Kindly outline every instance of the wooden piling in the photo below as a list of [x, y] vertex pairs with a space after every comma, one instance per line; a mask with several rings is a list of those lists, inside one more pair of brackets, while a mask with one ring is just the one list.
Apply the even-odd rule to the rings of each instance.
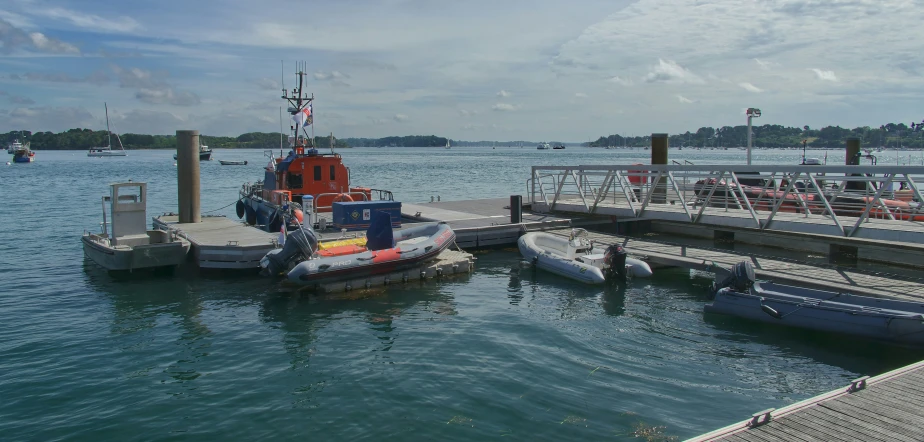
[[197, 223], [201, 222], [200, 203], [200, 175], [199, 152], [199, 132], [195, 130], [176, 130], [177, 148], [178, 207], [179, 223]]
[[[668, 164], [668, 157], [669, 139], [667, 133], [652, 133], [651, 138], [651, 165], [664, 165]], [[651, 202], [662, 204], [666, 203], [666, 190], [667, 180], [662, 176], [659, 180], [652, 176], [652, 189]]]

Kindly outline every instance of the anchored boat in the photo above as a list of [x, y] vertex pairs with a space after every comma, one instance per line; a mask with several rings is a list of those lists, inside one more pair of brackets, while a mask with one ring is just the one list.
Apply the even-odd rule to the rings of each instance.
[[610, 246], [605, 249], [595, 248], [593, 242], [588, 239], [586, 229], [573, 229], [569, 238], [542, 232], [529, 232], [519, 238], [518, 246], [522, 256], [539, 268], [564, 277], [590, 284], [599, 284], [615, 278], [624, 279], [627, 274], [636, 277], [648, 277], [652, 275], [650, 267], [643, 261], [628, 257], [626, 251], [620, 246]]
[[381, 201], [394, 201], [391, 191], [352, 186], [350, 178], [350, 171], [343, 163], [341, 156], [333, 152], [334, 138], [330, 136], [331, 153], [322, 153], [315, 146], [315, 138], [307, 133], [307, 128], [313, 124], [314, 115], [312, 110], [313, 96], [307, 96], [303, 91], [305, 71], [301, 68], [297, 73], [297, 87], [290, 92], [283, 88], [283, 97], [290, 105], [288, 109], [295, 124], [291, 127], [295, 134], [289, 137], [289, 151], [287, 155], [274, 156], [272, 152], [267, 153], [270, 159], [264, 170], [263, 180], [242, 185], [236, 209], [237, 215], [248, 223], [270, 232], [278, 232], [284, 223], [288, 229], [297, 228], [292, 219], [311, 224], [318, 219], [316, 214], [332, 212], [334, 202], [370, 201], [374, 199]]
[[108, 106], [105, 102], [104, 104], [107, 126], [107, 135], [108, 145], [104, 147], [89, 148], [87, 155], [89, 157], [104, 157], [127, 156], [118, 134], [115, 135], [119, 144], [120, 150], [113, 150], [111, 141], [112, 133], [108, 116]]
[[249, 163], [245, 160], [240, 161], [236, 160], [219, 160], [220, 165], [246, 165]]
[[904, 301], [859, 296], [850, 294], [809, 289], [765, 282], [756, 282], [750, 262], [744, 261], [733, 267], [730, 275], [715, 287], [713, 302], [703, 307], [706, 313], [726, 314], [763, 322], [823, 331], [841, 333], [907, 345], [924, 346], [924, 304]]
[[[151, 230], [146, 229], [146, 183], [129, 183], [110, 184], [110, 194], [102, 197], [103, 214], [102, 233], [93, 233], [85, 232], [81, 239], [85, 255], [97, 264], [110, 271], [131, 271], [135, 270], [177, 266], [184, 261], [189, 250], [191, 243], [177, 236], [175, 231]], [[107, 221], [107, 210], [111, 213]]]
[[[211, 161], [212, 150], [206, 145], [200, 143], [199, 150], [199, 161]], [[174, 154], [172, 159], [177, 160], [177, 154]]]
[[330, 282], [353, 277], [379, 275], [409, 268], [433, 259], [455, 242], [455, 234], [449, 225], [444, 222], [415, 226], [395, 231], [391, 228], [391, 217], [387, 212], [373, 211], [371, 215], [371, 223], [364, 240], [341, 240], [335, 243], [319, 243], [318, 237], [310, 226], [302, 225], [285, 236], [283, 248], [270, 251], [261, 261], [262, 273], [266, 275], [286, 275], [289, 282], [300, 285], [310, 285], [322, 282]]
[[30, 148], [30, 143], [28, 142], [24, 144], [15, 139], [10, 145], [8, 150], [12, 150], [13, 156], [13, 162], [18, 163], [29, 163], [34, 161], [35, 154]]

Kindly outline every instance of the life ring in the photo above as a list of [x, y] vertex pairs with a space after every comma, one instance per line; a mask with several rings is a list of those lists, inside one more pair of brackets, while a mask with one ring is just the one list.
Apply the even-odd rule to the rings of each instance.
[[345, 193], [343, 193], [336, 195], [333, 199], [332, 203], [339, 202], [352, 202], [354, 201], [351, 196]]
[[[636, 174], [643, 174], [648, 172], [640, 170], [628, 170], [628, 175], [629, 173], [628, 179], [631, 184], [635, 185], [639, 185], [646, 184], [648, 180], [648, 176], [633, 175]], [[632, 165], [643, 165], [645, 164], [639, 163], [635, 163]]]
[[304, 216], [302, 210], [298, 209], [294, 209], [293, 211], [294, 217], [298, 220], [299, 224], [304, 222]]
[[245, 213], [245, 206], [242, 200], [238, 200], [236, 204], [236, 213], [239, 218], [240, 219], [244, 217]]

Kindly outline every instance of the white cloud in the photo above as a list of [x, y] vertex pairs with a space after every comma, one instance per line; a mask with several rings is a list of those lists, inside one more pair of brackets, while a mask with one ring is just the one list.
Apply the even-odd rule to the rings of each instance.
[[743, 83], [739, 83], [739, 86], [744, 89], [750, 92], [759, 93], [764, 91], [751, 83], [747, 82], [741, 82]]
[[606, 80], [609, 82], [614, 83], [624, 86], [630, 86], [634, 83], [629, 79], [623, 78], [619, 76], [614, 76]]
[[692, 100], [681, 95], [677, 95], [678, 101], [681, 103], [687, 104], [694, 103], [694, 100]]
[[762, 70], [768, 71], [775, 67], [777, 67], [780, 65], [777, 63], [773, 62], [756, 58], [754, 58], [754, 60]]
[[395, 121], [401, 123], [409, 121], [409, 116], [405, 114], [399, 114], [394, 114], [393, 118]]
[[513, 111], [518, 110], [519, 106], [511, 104], [505, 103], [496, 103], [496, 104], [492, 106], [492, 110], [497, 111]]
[[58, 54], [79, 54], [80, 50], [72, 44], [48, 37], [44, 34], [40, 32], [35, 32], [27, 33], [4, 19], [0, 19], [0, 53], [11, 53], [17, 49], [34, 49], [42, 52]]
[[511, 93], [506, 91], [507, 90], [502, 90], [495, 94], [499, 97], [503, 97], [505, 98], [511, 96]]
[[264, 90], [281, 90], [280, 83], [273, 79], [263, 77], [253, 81], [257, 86]]
[[478, 114], [478, 111], [474, 110], [459, 109], [458, 111], [461, 117], [470, 117]]
[[818, 80], [835, 82], [839, 81], [834, 72], [830, 70], [825, 70], [814, 68], [808, 69], [815, 73], [816, 77]]
[[0, 111], [0, 131], [17, 130], [44, 131], [60, 132], [68, 129], [82, 127], [96, 127], [96, 121], [91, 113], [81, 107], [57, 107], [45, 106], [43, 107], [17, 108], [7, 111]]
[[578, 92], [573, 95], [578, 98], [587, 98], [588, 96], [588, 95], [582, 92]]
[[138, 30], [142, 28], [140, 24], [132, 18], [124, 16], [109, 18], [104, 18], [97, 15], [85, 13], [58, 7], [46, 7], [41, 7], [33, 8], [30, 12], [36, 15], [56, 20], [68, 22], [76, 26], [89, 29], [93, 32], [116, 32], [127, 33]]
[[350, 78], [350, 76], [339, 71], [336, 70], [327, 72], [321, 71], [316, 71], [313, 75], [315, 79], [321, 81], [341, 79], [345, 79]]
[[702, 84], [703, 80], [688, 70], [679, 65], [675, 61], [660, 59], [658, 65], [653, 66], [644, 79], [648, 83], [662, 82], [669, 83], [687, 83]]

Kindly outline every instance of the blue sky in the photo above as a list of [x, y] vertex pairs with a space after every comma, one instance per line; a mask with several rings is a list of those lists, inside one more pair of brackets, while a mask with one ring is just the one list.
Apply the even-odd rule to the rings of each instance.
[[291, 88], [293, 61], [306, 61], [309, 67], [307, 90], [315, 92], [316, 131], [344, 137], [433, 134], [459, 139], [583, 141], [610, 133], [639, 134], [693, 130], [699, 127], [744, 124], [744, 108], [759, 107], [764, 113], [758, 124], [858, 126], [921, 120], [924, 85], [920, 27], [924, 14], [919, 1], [825, 0], [657, 0], [495, 1], [345, 0], [334, 2], [168, 0], [153, 2], [7, 0], [0, 5], [0, 130], [59, 131], [74, 127], [104, 128], [103, 101], [108, 103], [115, 131], [170, 134], [179, 129], [197, 129], [209, 135], [234, 135], [251, 131], [278, 131], [281, 81]]

